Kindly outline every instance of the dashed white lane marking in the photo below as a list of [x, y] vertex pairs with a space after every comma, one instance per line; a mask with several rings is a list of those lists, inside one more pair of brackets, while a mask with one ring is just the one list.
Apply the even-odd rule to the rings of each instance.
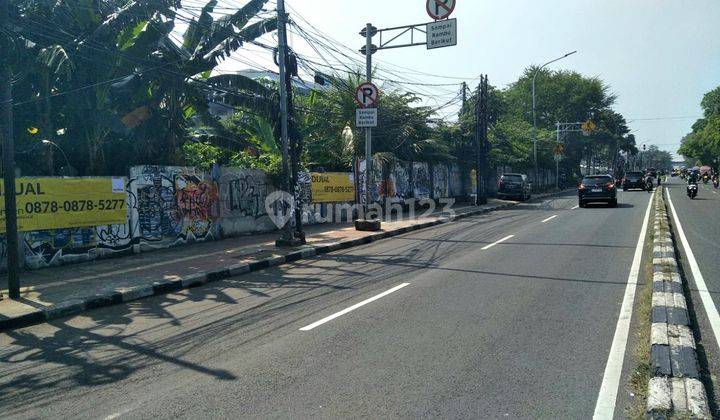
[[572, 206], [571, 210], [578, 209], [579, 207], [579, 205], [577, 205], [573, 207]]
[[541, 223], [545, 223], [558, 217], [557, 215], [554, 215], [542, 221]]
[[129, 413], [134, 410], [135, 410], [135, 407], [130, 407], [105, 417], [104, 420], [113, 420], [125, 415]]
[[401, 284], [370, 298], [349, 307], [313, 323], [299, 329], [301, 331], [309, 331], [321, 325], [341, 316], [361, 307], [381, 298], [388, 295], [409, 285], [411, 283], [403, 283]]
[[720, 315], [713, 299], [708, 289], [696, 259], [685, 234], [669, 193], [668, 191], [667, 197], [672, 214], [681, 242], [686, 253], [687, 259], [689, 265], [705, 310], [710, 324], [718, 345], [720, 348]]
[[496, 245], [508, 240], [514, 237], [516, 235], [509, 235], [495, 242], [485, 246], [486, 247], [481, 248], [482, 250], [486, 250], [491, 248]]
[[635, 251], [615, 332], [594, 412], [593, 419], [613, 419], [615, 410], [617, 395], [620, 383], [624, 358], [628, 339], [638, 279], [649, 219], [655, 193], [654, 191], [649, 201]]

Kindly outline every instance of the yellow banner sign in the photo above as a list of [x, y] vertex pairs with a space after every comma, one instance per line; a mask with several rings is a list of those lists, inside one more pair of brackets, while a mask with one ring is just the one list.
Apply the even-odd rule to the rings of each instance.
[[[122, 224], [126, 223], [127, 209], [124, 178], [17, 178], [16, 185], [18, 231], [48, 230], [52, 229]], [[5, 232], [4, 190], [0, 187], [0, 232]]]
[[336, 202], [353, 202], [355, 199], [355, 188], [352, 173], [311, 173], [311, 191], [313, 203]]

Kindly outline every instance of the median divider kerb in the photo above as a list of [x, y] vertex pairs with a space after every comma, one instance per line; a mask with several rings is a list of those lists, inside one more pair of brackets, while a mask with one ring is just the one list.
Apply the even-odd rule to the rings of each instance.
[[696, 345], [691, 327], [682, 281], [678, 268], [677, 258], [662, 188], [654, 197], [655, 218], [653, 224], [653, 252], [652, 256], [653, 274], [652, 310], [651, 315], [651, 360], [652, 376], [648, 385], [647, 417], [653, 419], [662, 419], [670, 417], [686, 417], [710, 419], [707, 394], [700, 376]]

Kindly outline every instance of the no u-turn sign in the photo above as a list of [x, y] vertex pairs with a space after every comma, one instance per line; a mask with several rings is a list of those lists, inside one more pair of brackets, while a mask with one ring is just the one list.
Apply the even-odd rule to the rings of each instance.
[[426, 7], [427, 12], [429, 16], [435, 20], [440, 20], [448, 18], [454, 10], [456, 4], [456, 0], [427, 0]]

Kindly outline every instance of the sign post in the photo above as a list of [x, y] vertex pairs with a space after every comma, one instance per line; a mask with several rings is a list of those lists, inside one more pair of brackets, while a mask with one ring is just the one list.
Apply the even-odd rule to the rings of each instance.
[[[377, 126], [377, 115], [378, 89], [372, 82], [372, 55], [379, 50], [424, 45], [428, 49], [433, 49], [457, 45], [457, 19], [448, 19], [455, 9], [457, 0], [426, 0], [426, 11], [434, 22], [402, 26], [384, 29], [378, 29], [369, 22], [359, 33], [366, 41], [360, 52], [366, 56], [366, 83], [361, 84], [356, 91], [355, 98], [360, 107], [356, 112], [356, 128], [365, 128], [366, 137], [365, 146], [365, 183], [364, 187], [365, 209], [369, 211], [370, 199], [370, 187], [372, 172], [372, 128]], [[380, 230], [380, 220], [373, 220], [367, 219], [367, 211], [364, 220], [355, 220], [356, 230]], [[375, 35], [379, 35], [379, 45], [372, 45], [372, 39]], [[421, 37], [424, 33], [425, 41], [416, 40], [416, 35]], [[405, 43], [401, 44], [397, 40], [404, 39]], [[382, 41], [385, 33], [387, 41]]]
[[364, 219], [355, 221], [355, 229], [361, 231], [379, 231], [381, 228], [381, 223], [379, 219], [369, 219], [368, 215], [370, 207], [370, 187], [372, 172], [372, 127], [377, 126], [377, 108], [374, 108], [379, 98], [379, 92], [377, 87], [372, 82], [372, 54], [377, 50], [373, 48], [372, 41], [372, 37], [377, 33], [377, 29], [371, 23], [367, 23], [361, 34], [365, 36], [366, 40], [364, 51], [366, 58], [366, 83], [361, 84], [356, 91], [355, 99], [362, 108], [356, 111], [356, 127], [365, 127], [365, 180], [364, 187], [365, 207]]

